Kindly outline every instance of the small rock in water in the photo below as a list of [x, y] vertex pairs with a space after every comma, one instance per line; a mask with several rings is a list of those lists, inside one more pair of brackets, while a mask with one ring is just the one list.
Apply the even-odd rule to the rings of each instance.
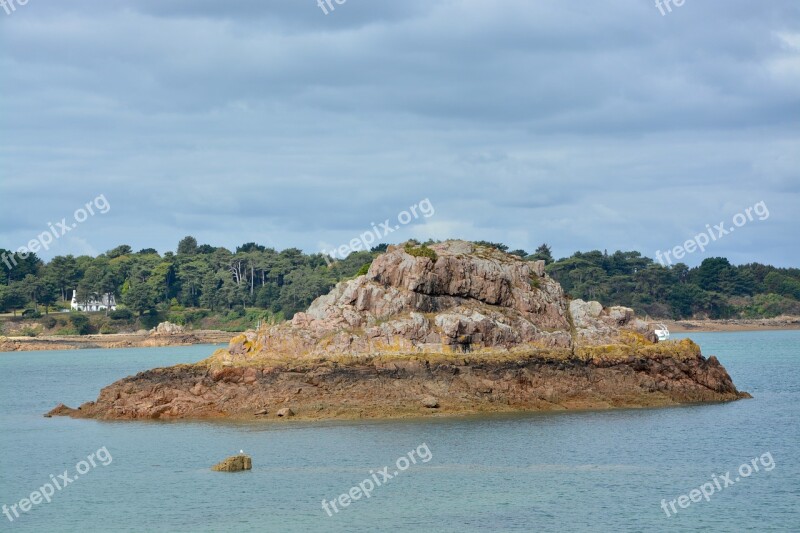
[[275, 413], [279, 417], [289, 417], [294, 416], [295, 413], [289, 408], [282, 408]]
[[211, 468], [214, 471], [231, 472], [235, 472], [252, 469], [252, 461], [250, 456], [241, 454], [229, 457]]
[[76, 410], [67, 406], [60, 402], [56, 407], [44, 415], [44, 417], [49, 418], [53, 416], [69, 416], [77, 411]]

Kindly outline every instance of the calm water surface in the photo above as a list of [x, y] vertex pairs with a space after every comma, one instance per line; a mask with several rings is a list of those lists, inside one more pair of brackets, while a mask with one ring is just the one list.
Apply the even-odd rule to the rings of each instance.
[[[751, 392], [755, 399], [724, 404], [658, 409], [440, 419], [390, 422], [272, 423], [104, 422], [41, 417], [59, 401], [73, 406], [96, 397], [100, 388], [120, 378], [152, 367], [199, 360], [212, 353], [212, 346], [46, 352], [0, 354], [0, 502], [10, 507], [65, 470], [74, 475], [76, 464], [103, 446], [113, 458], [107, 466], [98, 466], [12, 522], [0, 514], [0, 527], [10, 531], [168, 531], [172, 532], [327, 531], [484, 531], [800, 531], [800, 419], [800, 331], [691, 334], [707, 355], [717, 354], [740, 389]], [[774, 460], [774, 470], [757, 472], [668, 518], [660, 506], [662, 499], [672, 500], [709, 481], [712, 474], [735, 473], [741, 464], [769, 452]], [[332, 500], [385, 466], [394, 473], [397, 459], [425, 443], [433, 456], [427, 463], [419, 462], [330, 518], [321, 507], [322, 499]], [[211, 473], [209, 466], [242, 448], [253, 457], [253, 471], [235, 474]]]

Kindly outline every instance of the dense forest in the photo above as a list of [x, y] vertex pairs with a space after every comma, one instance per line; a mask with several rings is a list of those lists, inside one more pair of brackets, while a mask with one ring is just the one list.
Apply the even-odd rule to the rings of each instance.
[[[0, 312], [36, 316], [68, 307], [74, 289], [80, 302], [112, 294], [119, 305], [118, 316], [146, 317], [172, 311], [179, 321], [191, 323], [194, 317], [256, 309], [275, 320], [282, 320], [307, 307], [314, 298], [327, 292], [337, 282], [363, 273], [375, 256], [386, 249], [385, 243], [368, 251], [353, 253], [343, 260], [332, 262], [321, 254], [306, 254], [295, 248], [278, 251], [253, 243], [242, 244], [235, 251], [198, 243], [194, 237], [186, 237], [178, 243], [176, 252], [159, 253], [152, 248], [134, 252], [129, 245], [121, 245], [98, 256], [58, 256], [46, 263], [32, 254], [25, 258], [13, 256], [17, 264], [6, 261], [0, 262]], [[800, 269], [784, 269], [756, 263], [734, 266], [725, 258], [707, 258], [695, 269], [683, 264], [664, 267], [637, 252], [577, 252], [569, 257], [555, 261], [548, 245], [542, 244], [533, 254], [522, 250], [510, 250], [503, 244], [480, 241], [484, 245], [494, 246], [526, 260], [545, 259], [548, 273], [560, 282], [571, 297], [598, 300], [605, 305], [626, 305], [654, 318], [689, 318], [769, 317], [784, 314], [800, 314]], [[12, 257], [10, 252], [0, 249], [0, 257]], [[203, 311], [192, 316], [191, 310]]]

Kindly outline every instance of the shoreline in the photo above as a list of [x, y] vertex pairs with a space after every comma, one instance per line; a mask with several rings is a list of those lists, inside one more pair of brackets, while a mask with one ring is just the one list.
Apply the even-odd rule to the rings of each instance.
[[[555, 407], [548, 409], [530, 409], [502, 406], [492, 409], [477, 409], [451, 410], [419, 408], [410, 408], [406, 411], [380, 415], [364, 414], [363, 410], [340, 414], [334, 417], [315, 413], [297, 413], [289, 417], [250, 414], [192, 418], [154, 418], [117, 419], [95, 418], [98, 423], [173, 424], [218, 424], [223, 428], [237, 425], [266, 427], [267, 426], [292, 425], [311, 427], [334, 426], [352, 424], [374, 424], [404, 422], [421, 423], [425, 422], [436, 423], [440, 420], [451, 420], [470, 419], [477, 420], [520, 419], [536, 417], [559, 416], [567, 414], [601, 414], [622, 411], [639, 411], [690, 408], [699, 406], [724, 405], [741, 400], [753, 399], [752, 395], [736, 399], [647, 405], [614, 406], [606, 404], [594, 407]], [[67, 415], [44, 413], [43, 418]]]
[[72, 336], [6, 337], [0, 336], [0, 352], [39, 351], [88, 349], [97, 349], [175, 346], [187, 346], [205, 344], [226, 344], [238, 333], [215, 330], [195, 330], [171, 334], [159, 333], [132, 333], [98, 334], [79, 336]]
[[[62, 336], [52, 335], [35, 337], [13, 336], [0, 336], [0, 352], [69, 350], [78, 349], [149, 347], [170, 346], [186, 346], [202, 344], [225, 344], [241, 333], [216, 330], [193, 330], [172, 334], [128, 333], [104, 334], [96, 334], [81, 336]], [[799, 330], [800, 328], [800, 316], [780, 316], [766, 319], [722, 319], [652, 320], [656, 322], [663, 322], [674, 333]]]
[[800, 316], [779, 316], [774, 318], [754, 319], [720, 319], [714, 320], [710, 319], [700, 320], [691, 319], [683, 320], [661, 320], [669, 328], [670, 332], [677, 333], [708, 332], [764, 331], [791, 330], [800, 330]]

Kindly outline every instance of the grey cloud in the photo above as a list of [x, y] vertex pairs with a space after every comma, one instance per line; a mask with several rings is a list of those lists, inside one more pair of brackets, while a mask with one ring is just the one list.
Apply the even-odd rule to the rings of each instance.
[[528, 249], [548, 240], [561, 255], [588, 248], [636, 248], [645, 253], [684, 241], [687, 231], [732, 215], [730, 207], [766, 200], [774, 214], [769, 220], [719, 244], [713, 255], [796, 265], [800, 257], [794, 235], [799, 189], [800, 48], [795, 48], [800, 9], [790, 0], [758, 4], [736, 0], [720, 5], [690, 1], [663, 18], [648, 1], [402, 1], [347, 0], [326, 17], [312, 0], [218, 2], [204, 1], [79, 2], [32, 2], [0, 20], [1, 117], [0, 140], [0, 246], [17, 248], [51, 219], [66, 215], [101, 192], [107, 194], [113, 211], [80, 227], [80, 246], [104, 250], [122, 242], [167, 250], [188, 232], [230, 247], [250, 240], [316, 251], [319, 242], [340, 243], [427, 196], [436, 205], [436, 216], [398, 235], [489, 239]]

